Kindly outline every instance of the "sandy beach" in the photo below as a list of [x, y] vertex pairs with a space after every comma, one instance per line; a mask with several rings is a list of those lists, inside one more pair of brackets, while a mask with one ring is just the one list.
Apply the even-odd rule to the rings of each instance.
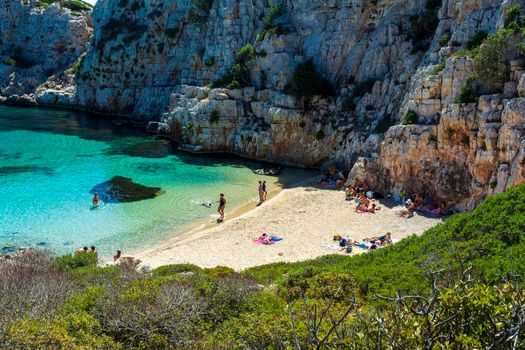
[[[376, 202], [382, 208], [375, 214], [354, 213], [355, 205], [353, 201], [344, 201], [344, 191], [319, 188], [311, 179], [308, 183], [279, 191], [274, 197], [259, 206], [252, 203], [246, 205], [235, 212], [222, 223], [209, 223], [197, 229], [180, 234], [170, 240], [145, 251], [133, 254], [147, 265], [153, 267], [170, 264], [191, 263], [202, 267], [227, 266], [239, 270], [254, 266], [283, 261], [289, 262], [305, 260], [328, 254], [346, 254], [333, 248], [332, 238], [335, 231], [358, 242], [364, 238], [376, 236], [391, 232], [393, 238], [398, 240], [413, 234], [420, 234], [440, 222], [440, 219], [424, 217], [416, 213], [414, 217], [406, 219], [399, 217], [391, 202]], [[284, 239], [273, 245], [259, 245], [252, 242], [265, 232]]]

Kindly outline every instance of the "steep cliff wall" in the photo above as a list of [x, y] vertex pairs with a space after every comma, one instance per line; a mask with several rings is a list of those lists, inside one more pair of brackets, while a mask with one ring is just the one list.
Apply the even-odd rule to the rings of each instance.
[[[506, 13], [518, 0], [380, 0], [340, 0], [322, 1], [300, 0], [194, 0], [176, 1], [154, 0], [99, 0], [92, 13], [93, 33], [90, 43], [75, 75], [68, 71], [62, 77], [28, 84], [24, 91], [41, 104], [71, 106], [103, 113], [125, 115], [141, 121], [151, 121], [150, 130], [169, 134], [188, 150], [230, 152], [258, 159], [294, 165], [319, 167], [326, 161], [336, 161], [354, 176], [365, 177], [374, 185], [386, 191], [404, 188], [411, 192], [422, 191], [434, 199], [469, 207], [487, 194], [498, 192], [509, 186], [523, 182], [523, 74], [522, 53], [510, 58], [512, 64], [501, 90], [489, 91], [481, 85], [475, 100], [465, 104], [455, 103], [469, 77], [473, 73], [471, 53], [459, 54], [461, 50], [479, 45], [486, 33], [493, 33], [504, 26]], [[86, 35], [71, 45], [76, 51], [63, 59], [50, 60], [62, 67], [70, 67], [86, 46]], [[0, 0], [3, 7], [26, 8], [17, 0]], [[68, 16], [67, 25], [88, 19]]]
[[[51, 78], [57, 80], [67, 80], [63, 73], [75, 63], [81, 54], [87, 50], [91, 34], [89, 13], [84, 11], [73, 11], [67, 8], [63, 8], [57, 3], [53, 4], [47, 8], [32, 6], [34, 1], [28, 2], [9, 0], [0, 0], [0, 101], [34, 104], [34, 95], [36, 88]], [[62, 89], [63, 85], [59, 84], [58, 90]]]

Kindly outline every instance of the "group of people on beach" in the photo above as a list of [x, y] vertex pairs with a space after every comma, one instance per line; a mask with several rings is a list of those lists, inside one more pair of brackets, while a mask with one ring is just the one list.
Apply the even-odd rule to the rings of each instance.
[[[94, 256], [98, 259], [99, 256], [95, 246], [91, 246], [89, 250], [87, 246], [83, 246], [82, 248], [77, 249], [74, 253], [75, 255], [84, 254], [90, 254]], [[116, 255], [113, 256], [113, 261], [117, 261], [122, 255], [120, 254], [122, 254], [121, 250], [117, 250]]]
[[[259, 197], [259, 201], [258, 206], [262, 204], [267, 198], [267, 186], [266, 181], [259, 181], [258, 193]], [[219, 204], [218, 209], [219, 217], [217, 220], [218, 224], [224, 220], [224, 213], [226, 204], [226, 200], [225, 196], [222, 192], [219, 196]]]
[[385, 235], [363, 239], [361, 242], [351, 240], [347, 238], [343, 238], [340, 234], [335, 234], [332, 241], [338, 242], [341, 251], [344, 251], [351, 254], [353, 247], [357, 247], [366, 250], [375, 250], [384, 247], [393, 243], [392, 236], [391, 232], [387, 232]]

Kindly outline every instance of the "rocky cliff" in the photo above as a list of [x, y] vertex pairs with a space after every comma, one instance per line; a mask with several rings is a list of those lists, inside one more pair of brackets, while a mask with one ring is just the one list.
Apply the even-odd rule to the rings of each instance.
[[64, 70], [70, 68], [87, 49], [91, 34], [89, 11], [73, 11], [69, 8], [61, 7], [59, 3], [52, 4], [47, 9], [28, 1], [0, 0], [0, 101], [15, 103], [35, 104], [35, 90], [47, 81], [47, 87], [54, 87], [58, 90], [64, 90], [66, 86], [72, 84], [71, 78], [64, 74]]
[[[472, 57], [488, 33], [494, 33], [506, 26], [509, 13], [519, 1], [463, 0], [336, 0], [328, 1], [292, 0], [188, 0], [182, 1], [100, 0], [92, 12], [93, 33], [91, 38], [87, 16], [75, 17], [52, 9], [21, 11], [28, 7], [15, 0], [1, 0], [0, 18], [16, 18], [14, 8], [25, 16], [68, 16], [64, 24], [70, 55], [52, 60], [66, 72], [64, 82], [57, 83], [58, 78], [26, 84], [28, 97], [40, 104], [72, 106], [103, 113], [124, 115], [150, 123], [149, 130], [169, 134], [188, 150], [230, 152], [258, 159], [300, 166], [317, 167], [334, 160], [356, 177], [363, 177], [386, 192], [404, 188], [410, 192], [423, 191], [433, 198], [469, 208], [484, 196], [523, 182], [524, 127], [523, 74], [522, 51], [507, 55], [503, 63], [509, 66], [499, 88], [491, 88], [478, 78], [475, 97], [462, 101], [464, 87], [475, 72]], [[2, 30], [2, 42], [11, 43], [22, 34], [5, 36]], [[86, 49], [73, 75], [67, 70]], [[3, 95], [13, 94], [12, 90], [2, 81]], [[86, 35], [70, 35], [79, 26]], [[20, 81], [18, 72], [10, 81]], [[515, 26], [521, 26], [518, 12]]]

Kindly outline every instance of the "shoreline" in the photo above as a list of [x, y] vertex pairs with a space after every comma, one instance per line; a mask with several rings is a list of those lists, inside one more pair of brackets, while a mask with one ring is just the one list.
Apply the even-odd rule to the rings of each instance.
[[[198, 233], [219, 227], [259, 208], [263, 205], [270, 202], [284, 191], [312, 183], [317, 180], [320, 176], [306, 176], [308, 172], [314, 172], [308, 169], [296, 169], [292, 167], [286, 167], [283, 171], [281, 175], [275, 176], [275, 181], [269, 183], [272, 189], [268, 192], [266, 201], [262, 205], [258, 205], [256, 195], [252, 199], [240, 205], [235, 207], [230, 211], [225, 213], [225, 220], [220, 224], [216, 222], [216, 219], [204, 219], [194, 222], [185, 224], [184, 226], [170, 230], [169, 237], [163, 242], [158, 242], [148, 247], [135, 249], [128, 252], [122, 256], [128, 256], [137, 257], [142, 256], [145, 252], [156, 251], [167, 245], [191, 236]], [[108, 256], [108, 260], [105, 260], [100, 263], [104, 265], [113, 263]], [[219, 217], [216, 210], [217, 205], [212, 206], [213, 215]]]
[[[153, 268], [164, 265], [188, 263], [205, 268], [220, 266], [231, 267], [237, 271], [256, 266], [278, 262], [293, 262], [307, 260], [330, 254], [346, 254], [333, 245], [332, 238], [334, 232], [358, 241], [368, 237], [378, 236], [391, 231], [394, 239], [399, 240], [413, 234], [419, 235], [443, 220], [422, 216], [416, 213], [411, 219], [399, 218], [396, 209], [390, 201], [375, 201], [383, 208], [375, 214], [360, 214], [354, 212], [354, 202], [344, 201], [344, 191], [321, 188], [314, 184], [315, 178], [310, 178], [292, 186], [274, 190], [268, 200], [259, 207], [250, 202], [231, 212], [223, 223], [219, 224], [209, 222], [193, 229], [185, 231], [166, 241], [134, 253], [134, 257], [140, 259], [144, 265]], [[273, 245], [259, 245], [252, 242], [264, 232], [284, 238]], [[351, 255], [362, 253], [359, 249], [354, 249]]]

